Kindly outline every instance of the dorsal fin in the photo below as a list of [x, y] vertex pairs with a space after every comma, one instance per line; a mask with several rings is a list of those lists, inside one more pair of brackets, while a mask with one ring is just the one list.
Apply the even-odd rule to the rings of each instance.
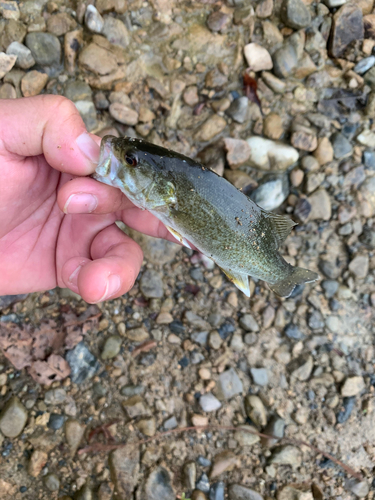
[[271, 212], [266, 211], [262, 209], [262, 213], [264, 217], [268, 219], [271, 224], [274, 231], [275, 236], [276, 240], [276, 248], [280, 248], [279, 247], [283, 241], [284, 242], [286, 238], [290, 233], [292, 229], [297, 223], [288, 218], [284, 216], [275, 214]]

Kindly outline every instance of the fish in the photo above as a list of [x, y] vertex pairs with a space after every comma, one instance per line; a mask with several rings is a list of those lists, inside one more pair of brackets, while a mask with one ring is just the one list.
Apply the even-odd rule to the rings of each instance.
[[181, 154], [140, 139], [107, 135], [102, 138], [99, 159], [93, 178], [100, 182], [117, 188], [140, 209], [149, 211], [161, 221], [172, 235], [184, 245], [200, 252], [213, 260], [221, 269], [231, 282], [235, 284], [246, 296], [250, 297], [249, 276], [265, 281], [273, 292], [282, 297], [289, 297], [297, 285], [314, 282], [319, 279], [318, 274], [310, 270], [292, 266], [282, 256], [277, 250], [296, 224], [289, 218], [264, 210], [243, 193], [213, 171], [192, 159]]

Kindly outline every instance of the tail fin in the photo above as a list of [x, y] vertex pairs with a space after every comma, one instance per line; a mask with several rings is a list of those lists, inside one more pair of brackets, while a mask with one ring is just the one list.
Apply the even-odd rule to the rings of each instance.
[[294, 267], [291, 273], [283, 280], [271, 285], [271, 284], [268, 285], [271, 290], [278, 295], [282, 297], [289, 297], [292, 293], [295, 287], [300, 284], [313, 282], [319, 280], [319, 275], [312, 271], [298, 267]]

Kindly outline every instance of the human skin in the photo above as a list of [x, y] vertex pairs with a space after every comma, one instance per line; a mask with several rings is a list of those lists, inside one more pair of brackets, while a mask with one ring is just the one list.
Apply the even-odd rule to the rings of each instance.
[[94, 172], [99, 155], [100, 138], [87, 133], [83, 122], [73, 103], [62, 96], [43, 95], [35, 97], [10, 100], [0, 100], [0, 295], [16, 294], [49, 290], [57, 287], [68, 288], [82, 296], [86, 302], [95, 303], [120, 296], [132, 288], [144, 258], [140, 247], [116, 226], [115, 221], [122, 221], [127, 225], [148, 235], [174, 240], [162, 223], [149, 213], [136, 208], [119, 190], [85, 177]]

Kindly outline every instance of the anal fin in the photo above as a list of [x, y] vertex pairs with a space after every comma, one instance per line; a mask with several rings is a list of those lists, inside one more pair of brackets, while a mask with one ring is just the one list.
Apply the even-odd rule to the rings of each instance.
[[190, 249], [191, 249], [191, 247], [188, 241], [179, 233], [175, 230], [169, 226], [166, 226], [167, 230], [178, 240], [179, 240], [181, 244]]
[[237, 286], [247, 297], [250, 297], [249, 278], [247, 274], [242, 274], [233, 272], [232, 270], [228, 269], [221, 268], [221, 269], [231, 282]]

